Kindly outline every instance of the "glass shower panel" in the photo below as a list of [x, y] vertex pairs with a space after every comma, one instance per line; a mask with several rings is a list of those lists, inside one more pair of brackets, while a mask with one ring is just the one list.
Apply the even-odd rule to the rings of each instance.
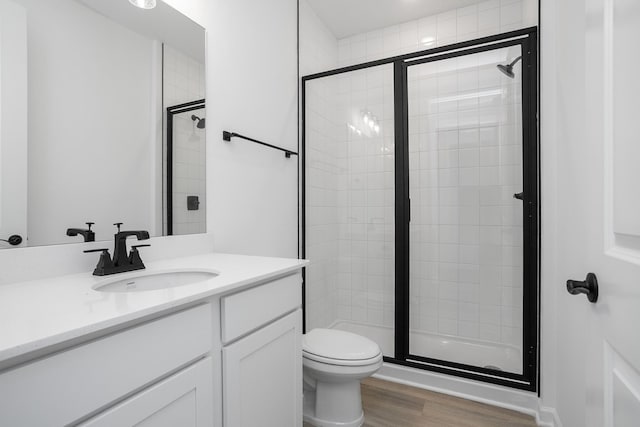
[[360, 334], [378, 342], [386, 356], [393, 356], [394, 332], [395, 277], [394, 258], [395, 230], [394, 205], [394, 120], [393, 65], [389, 64], [353, 71], [336, 73], [305, 81], [305, 257], [312, 261], [305, 274], [306, 306], [306, 331], [318, 327], [340, 329]]
[[496, 67], [500, 64], [508, 64], [521, 55], [519, 45], [436, 61], [408, 65], [409, 169], [411, 208], [410, 241], [410, 357], [441, 360], [513, 373], [522, 374], [523, 264], [523, 205], [514, 195], [522, 191], [522, 99], [521, 62], [516, 62], [511, 78]]

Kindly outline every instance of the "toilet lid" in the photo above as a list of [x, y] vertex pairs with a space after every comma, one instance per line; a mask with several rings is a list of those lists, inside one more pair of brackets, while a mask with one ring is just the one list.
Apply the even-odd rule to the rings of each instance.
[[311, 354], [327, 359], [346, 360], [363, 360], [375, 358], [381, 354], [379, 346], [371, 340], [362, 336], [348, 332], [338, 330], [317, 328], [312, 330], [303, 336], [302, 348], [304, 353]]

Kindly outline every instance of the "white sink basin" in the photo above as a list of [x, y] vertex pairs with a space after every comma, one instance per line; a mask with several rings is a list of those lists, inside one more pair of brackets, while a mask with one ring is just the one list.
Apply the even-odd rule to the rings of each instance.
[[204, 270], [191, 270], [189, 271], [143, 272], [134, 276], [129, 276], [125, 278], [114, 278], [100, 283], [94, 286], [94, 290], [101, 292], [136, 292], [158, 290], [188, 285], [206, 281], [219, 275], [217, 272]]

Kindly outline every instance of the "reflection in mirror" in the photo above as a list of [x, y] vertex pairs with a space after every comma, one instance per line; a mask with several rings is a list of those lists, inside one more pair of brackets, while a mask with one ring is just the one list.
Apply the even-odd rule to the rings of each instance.
[[[115, 231], [112, 223], [123, 222], [123, 229], [148, 230], [152, 236], [205, 232], [205, 109], [204, 29], [160, 0], [155, 9], [145, 10], [132, 6], [129, 1], [99, 0], [0, 0], [2, 86], [15, 89], [0, 92], [0, 240], [17, 233], [23, 237], [22, 246], [83, 242], [84, 233], [67, 233], [67, 229], [86, 229], [90, 221], [97, 241], [111, 239]], [[194, 110], [173, 114], [173, 127], [169, 136], [168, 109], [197, 101]], [[15, 247], [0, 241], [0, 248]], [[27, 164], [20, 169], [11, 165]]]

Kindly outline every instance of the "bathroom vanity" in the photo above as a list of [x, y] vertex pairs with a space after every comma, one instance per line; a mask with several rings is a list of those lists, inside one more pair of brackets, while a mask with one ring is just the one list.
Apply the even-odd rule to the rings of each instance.
[[[297, 426], [302, 423], [301, 294], [301, 269], [307, 262], [300, 260], [215, 254], [208, 254], [149, 263], [146, 270], [116, 275], [111, 279], [99, 278], [87, 273], [0, 286], [0, 425], [23, 426], [50, 425], [114, 426], [136, 425], [189, 426]], [[202, 270], [216, 272], [207, 279], [184, 285], [153, 290], [99, 290], [107, 281], [150, 276]]]

